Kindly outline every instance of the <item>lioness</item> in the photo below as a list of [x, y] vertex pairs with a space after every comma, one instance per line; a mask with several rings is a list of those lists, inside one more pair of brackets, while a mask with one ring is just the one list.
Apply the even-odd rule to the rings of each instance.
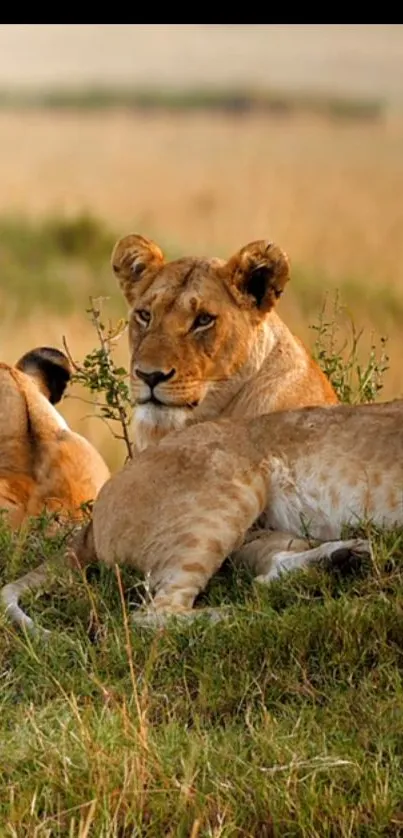
[[[161, 439], [168, 433], [188, 425], [218, 418], [238, 419], [252, 417], [271, 411], [316, 404], [334, 405], [337, 399], [331, 384], [300, 341], [293, 335], [273, 309], [290, 277], [288, 258], [279, 247], [267, 241], [255, 241], [242, 248], [227, 261], [217, 259], [183, 258], [168, 262], [157, 244], [141, 235], [131, 234], [119, 240], [112, 253], [112, 267], [130, 309], [129, 319], [130, 375], [133, 404], [134, 441], [138, 452]], [[30, 576], [29, 587], [42, 585], [44, 579], [34, 571]], [[263, 539], [259, 539], [259, 550], [263, 551]]]
[[[92, 522], [80, 530], [70, 554], [82, 565], [97, 559], [109, 565], [128, 565], [144, 573], [154, 597], [147, 611], [137, 611], [138, 622], [159, 622], [169, 615], [191, 614], [195, 599], [231, 551], [239, 561], [247, 561], [260, 582], [269, 582], [283, 572], [326, 558], [331, 561], [350, 553], [368, 553], [371, 545], [363, 540], [340, 540], [343, 524], [355, 524], [370, 519], [378, 525], [403, 524], [403, 401], [372, 405], [316, 407], [269, 414], [244, 422], [219, 421], [200, 424], [166, 436], [157, 444], [142, 452], [104, 485], [94, 505]], [[46, 579], [50, 568], [46, 565], [5, 587], [0, 594], [11, 619], [32, 629], [32, 622], [17, 605], [20, 594]], [[273, 531], [244, 545], [248, 531], [255, 524]], [[307, 529], [311, 537], [322, 542], [314, 545], [305, 538]]]
[[112, 255], [112, 266], [129, 307], [130, 378], [134, 410], [133, 419], [134, 443], [140, 451], [169, 432], [197, 422], [219, 418], [245, 419], [271, 411], [318, 404], [334, 404], [338, 399], [329, 381], [301, 343], [290, 331], [274, 310], [277, 301], [290, 277], [288, 258], [279, 247], [267, 241], [255, 241], [245, 246], [227, 261], [217, 259], [183, 258], [167, 262], [157, 244], [139, 235], [131, 234], [118, 241]]
[[67, 357], [57, 349], [49, 347], [39, 347], [25, 354], [14, 367], [0, 363], [0, 510], [5, 513], [11, 526], [18, 527], [28, 516], [37, 515], [46, 510], [60, 513], [61, 518], [72, 517], [78, 519], [82, 517], [81, 504], [94, 499], [101, 487], [109, 477], [109, 471], [101, 456], [85, 438], [71, 431], [54, 406], [61, 398], [71, 375], [70, 367]]

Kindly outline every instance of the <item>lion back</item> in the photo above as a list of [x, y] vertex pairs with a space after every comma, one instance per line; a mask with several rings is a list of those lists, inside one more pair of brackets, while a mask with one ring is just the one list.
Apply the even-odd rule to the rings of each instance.
[[6, 511], [11, 526], [17, 526], [28, 516], [41, 514], [45, 510], [57, 512], [61, 516], [82, 517], [81, 505], [95, 498], [100, 488], [109, 476], [109, 470], [98, 452], [85, 438], [71, 431], [54, 406], [59, 399], [65, 386], [65, 380], [55, 389], [53, 378], [49, 375], [45, 376], [37, 361], [28, 374], [20, 369], [0, 363], [0, 510]]
[[20, 382], [20, 373], [5, 364], [1, 363], [0, 368], [0, 472], [4, 474], [6, 472], [31, 474], [31, 453], [29, 431], [29, 420], [26, 400]]

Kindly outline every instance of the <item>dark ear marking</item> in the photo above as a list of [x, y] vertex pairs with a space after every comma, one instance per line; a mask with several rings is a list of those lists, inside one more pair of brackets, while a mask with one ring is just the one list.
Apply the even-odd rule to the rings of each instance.
[[[272, 278], [273, 270], [262, 268], [257, 268], [251, 272], [250, 278], [247, 284], [248, 293], [255, 298], [257, 306], [259, 309], [263, 302], [265, 294], [265, 284]], [[275, 289], [273, 293], [277, 299], [283, 291]]]
[[56, 404], [61, 400], [71, 376], [71, 368], [70, 363], [66, 355], [59, 350], [53, 347], [38, 347], [22, 355], [16, 364], [16, 368], [28, 375], [36, 381], [40, 390], [48, 399], [52, 404]]
[[146, 266], [144, 262], [138, 261], [133, 264], [132, 269], [133, 274], [137, 276], [142, 275], [140, 274], [144, 272]]
[[228, 261], [223, 270], [230, 288], [240, 304], [254, 307], [263, 314], [269, 312], [282, 294], [286, 283], [290, 277], [288, 259], [286, 255], [278, 246], [273, 243], [262, 240], [251, 243], [243, 248]]

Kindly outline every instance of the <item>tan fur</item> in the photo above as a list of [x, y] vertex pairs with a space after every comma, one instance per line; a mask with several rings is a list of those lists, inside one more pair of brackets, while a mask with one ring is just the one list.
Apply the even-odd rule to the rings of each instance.
[[[112, 255], [112, 266], [129, 306], [130, 377], [134, 411], [133, 421], [134, 441], [140, 451], [169, 432], [202, 421], [220, 418], [244, 419], [276, 410], [315, 404], [334, 404], [337, 398], [328, 380], [302, 344], [290, 331], [274, 310], [275, 305], [289, 279], [289, 260], [279, 247], [267, 241], [258, 241], [248, 244], [227, 261], [189, 257], [167, 262], [157, 244], [134, 233], [117, 242]], [[155, 381], [150, 383], [149, 375], [154, 373]]]
[[[357, 539], [341, 540], [343, 526], [372, 520], [377, 526], [403, 525], [403, 401], [375, 405], [315, 407], [270, 414], [237, 424], [227, 420], [208, 422], [169, 435], [141, 453], [103, 486], [94, 505], [92, 523], [81, 529], [69, 553], [82, 565], [93, 560], [132, 567], [144, 574], [153, 598], [147, 610], [137, 612], [138, 623], [157, 623], [168, 615], [191, 615], [195, 599], [230, 553], [237, 561], [246, 562], [260, 582], [269, 582], [280, 574], [321, 560], [344, 561], [352, 554], [371, 553], [368, 541]], [[32, 623], [18, 606], [18, 599], [28, 588], [36, 588], [49, 572], [46, 565], [5, 588], [0, 594], [11, 618], [32, 629]]]
[[[249, 243], [227, 261], [216, 259], [184, 258], [167, 262], [159, 246], [143, 236], [132, 234], [118, 241], [112, 253], [112, 266], [129, 306], [130, 375], [133, 404], [134, 440], [138, 453], [175, 430], [217, 418], [246, 419], [271, 411], [314, 404], [335, 404], [337, 398], [328, 380], [302, 344], [289, 330], [273, 309], [289, 278], [289, 261], [279, 247], [267, 241]], [[259, 475], [253, 488], [244, 489], [240, 499], [237, 483], [227, 482], [226, 508], [221, 521], [222, 534], [217, 535], [212, 531], [205, 545], [210, 561], [210, 574], [221, 564], [223, 551], [242, 547], [246, 531], [259, 513], [256, 491], [263, 503], [264, 487]], [[188, 579], [193, 579], [186, 594], [181, 580], [174, 598], [174, 609], [186, 608], [205, 583], [204, 561], [193, 558], [205, 530], [212, 530], [216, 515], [213, 492], [210, 507], [194, 532], [185, 528], [177, 548], [177, 562], [182, 561]], [[27, 588], [35, 589], [49, 581], [48, 565], [31, 572], [3, 591], [3, 599], [10, 618], [32, 630], [32, 622], [19, 608], [18, 599]], [[77, 549], [69, 556], [83, 564], [98, 557], [98, 543], [90, 527], [77, 541]], [[151, 490], [150, 502], [163, 495], [142, 469], [135, 486], [141, 510]], [[132, 554], [131, 503], [115, 516], [121, 527], [121, 539], [128, 538], [128, 551]], [[157, 539], [151, 539], [150, 555], [163, 549], [166, 535], [162, 528]], [[161, 609], [173, 605], [162, 589], [156, 594], [156, 604]], [[101, 535], [102, 559], [114, 563], [114, 545], [108, 550]], [[154, 579], [146, 555], [140, 565]], [[169, 493], [183, 484], [161, 483]], [[104, 522], [97, 520], [101, 528], [111, 526], [109, 514]], [[120, 479], [132, 482], [133, 474], [130, 470]], [[171, 480], [178, 481], [177, 469], [174, 465]], [[153, 451], [151, 463], [158, 464], [158, 457]], [[234, 526], [240, 533], [234, 543]], [[204, 490], [210, 491], [207, 474]], [[249, 546], [248, 562], [254, 548]], [[63, 567], [70, 565], [67, 556]]]
[[14, 367], [0, 363], [0, 509], [5, 513], [10, 524], [15, 527], [20, 525], [28, 516], [41, 514], [45, 510], [58, 512], [63, 520], [67, 518], [82, 519], [81, 505], [95, 498], [99, 490], [109, 476], [109, 470], [100, 455], [85, 438], [71, 431], [44, 394], [49, 395], [45, 380], [36, 367], [32, 368], [32, 376]]

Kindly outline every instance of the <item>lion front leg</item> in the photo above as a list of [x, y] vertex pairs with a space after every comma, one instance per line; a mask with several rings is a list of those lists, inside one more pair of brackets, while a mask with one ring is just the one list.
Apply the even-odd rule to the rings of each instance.
[[248, 533], [242, 546], [232, 554], [231, 558], [235, 563], [246, 566], [255, 577], [259, 577], [268, 574], [276, 564], [277, 556], [281, 553], [288, 553], [303, 552], [312, 548], [312, 543], [306, 539], [296, 537], [289, 533], [278, 530], [258, 529], [252, 529]]
[[172, 568], [155, 580], [150, 576], [147, 581], [149, 586], [153, 591], [153, 596], [150, 603], [133, 614], [132, 618], [136, 625], [155, 627], [163, 625], [171, 618], [187, 620], [205, 616], [213, 620], [222, 619], [225, 615], [225, 610], [221, 607], [217, 609], [208, 608], [194, 609], [194, 603], [197, 597], [206, 587], [210, 579], [219, 568], [226, 557], [225, 551], [219, 545], [211, 546], [198, 551], [197, 556], [193, 555], [174, 569]]
[[164, 562], [158, 565], [145, 577], [148, 590], [152, 592], [152, 599], [145, 608], [140, 608], [133, 617], [136, 624], [154, 626], [164, 624], [168, 618], [193, 619], [204, 615], [213, 620], [222, 619], [226, 614], [225, 608], [194, 608], [195, 599], [206, 587], [211, 578], [219, 569], [227, 557], [243, 540], [247, 531], [247, 523], [243, 531], [239, 525], [239, 517], [248, 512], [249, 522], [252, 518], [251, 510], [247, 510], [246, 505], [236, 516], [232, 510], [228, 516], [225, 509], [206, 511], [202, 517], [196, 509], [186, 530], [174, 528], [163, 540]]
[[267, 584], [284, 574], [294, 570], [302, 569], [324, 561], [334, 567], [346, 564], [357, 557], [371, 556], [371, 546], [369, 540], [361, 539], [337, 540], [322, 543], [295, 537], [289, 533], [278, 531], [257, 530], [249, 533], [242, 547], [233, 554], [233, 559], [247, 566], [255, 576], [255, 581], [262, 584]]

